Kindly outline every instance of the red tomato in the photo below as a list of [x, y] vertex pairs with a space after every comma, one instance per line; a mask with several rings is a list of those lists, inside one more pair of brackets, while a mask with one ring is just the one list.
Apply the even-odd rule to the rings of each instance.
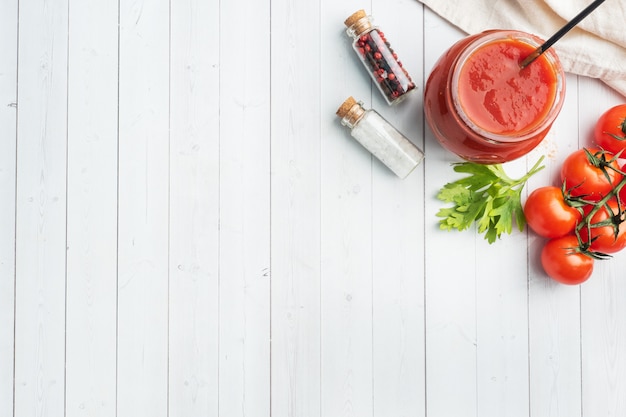
[[621, 157], [626, 157], [623, 151], [626, 149], [626, 104], [620, 104], [609, 109], [599, 118], [595, 126], [594, 133], [595, 143], [600, 147], [615, 154], [622, 152]]
[[590, 236], [592, 240], [590, 248], [593, 251], [605, 253], [616, 253], [626, 247], [626, 222], [619, 222], [617, 236], [616, 236], [614, 227], [610, 225], [597, 227], [593, 227], [593, 225], [616, 216], [620, 219], [625, 218], [620, 211], [616, 200], [610, 199], [607, 204], [610, 208], [610, 213], [604, 206], [597, 211], [590, 220], [591, 227], [588, 229], [586, 226], [580, 229], [580, 237], [584, 242], [588, 242]]
[[570, 233], [581, 220], [582, 216], [578, 210], [568, 205], [560, 188], [552, 186], [546, 186], [535, 189], [528, 197], [524, 206], [524, 213], [527, 223], [534, 232], [543, 237], [552, 238], [563, 236]]
[[613, 155], [608, 152], [602, 154], [598, 149], [589, 149], [588, 151], [600, 159], [604, 158], [605, 162], [608, 166], [603, 169], [591, 163], [587, 156], [585, 149], [579, 149], [568, 156], [563, 163], [561, 169], [561, 180], [566, 182], [566, 187], [570, 192], [572, 196], [580, 196], [585, 195], [592, 199], [599, 199], [609, 193], [613, 187], [619, 183], [623, 176], [615, 170], [619, 170], [619, 166]]
[[574, 285], [580, 284], [586, 281], [591, 275], [593, 271], [594, 259], [588, 255], [583, 253], [578, 250], [578, 239], [573, 234], [549, 240], [544, 247], [541, 254], [541, 262], [544, 270], [549, 277], [563, 284]]

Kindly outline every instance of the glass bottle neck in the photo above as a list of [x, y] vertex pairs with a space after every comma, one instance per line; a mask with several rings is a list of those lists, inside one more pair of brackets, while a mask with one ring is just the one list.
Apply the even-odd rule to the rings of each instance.
[[342, 125], [352, 128], [362, 119], [366, 112], [360, 103], [356, 103], [346, 113], [341, 120]]
[[374, 27], [369, 17], [365, 16], [355, 22], [349, 27], [348, 27], [346, 31], [348, 35], [356, 39], [365, 33], [371, 31]]

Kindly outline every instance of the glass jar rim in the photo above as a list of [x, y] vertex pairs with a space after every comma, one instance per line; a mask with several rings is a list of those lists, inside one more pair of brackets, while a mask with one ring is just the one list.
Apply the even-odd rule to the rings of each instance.
[[555, 74], [556, 87], [550, 108], [541, 122], [518, 133], [508, 133], [504, 134], [492, 132], [477, 125], [466, 113], [459, 97], [458, 85], [461, 71], [470, 56], [483, 46], [503, 40], [512, 39], [525, 43], [535, 48], [539, 47], [544, 42], [540, 37], [523, 31], [495, 29], [484, 31], [466, 45], [456, 59], [449, 75], [450, 93], [454, 109], [465, 127], [488, 140], [495, 142], [521, 142], [535, 136], [539, 132], [550, 127], [558, 115], [563, 105], [565, 90], [565, 75], [559, 59], [554, 50], [548, 48], [543, 54]]

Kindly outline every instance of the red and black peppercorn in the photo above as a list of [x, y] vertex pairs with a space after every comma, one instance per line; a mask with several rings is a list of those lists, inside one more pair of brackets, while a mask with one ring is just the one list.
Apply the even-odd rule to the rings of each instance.
[[352, 46], [377, 86], [385, 98], [388, 104], [394, 104], [399, 102], [411, 91], [415, 89], [415, 84], [391, 47], [383, 32], [373, 25], [371, 20], [363, 10], [359, 10], [346, 19], [344, 23], [348, 27], [347, 32], [354, 40]]

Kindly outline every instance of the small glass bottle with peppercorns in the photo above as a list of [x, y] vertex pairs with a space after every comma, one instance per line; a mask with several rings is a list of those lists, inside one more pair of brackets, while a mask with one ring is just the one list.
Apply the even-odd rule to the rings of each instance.
[[409, 92], [415, 89], [415, 84], [387, 40], [383, 32], [373, 25], [372, 18], [366, 15], [365, 10], [359, 10], [346, 19], [344, 23], [347, 27], [346, 33], [353, 38], [352, 46], [375, 83], [390, 106], [403, 100]]

